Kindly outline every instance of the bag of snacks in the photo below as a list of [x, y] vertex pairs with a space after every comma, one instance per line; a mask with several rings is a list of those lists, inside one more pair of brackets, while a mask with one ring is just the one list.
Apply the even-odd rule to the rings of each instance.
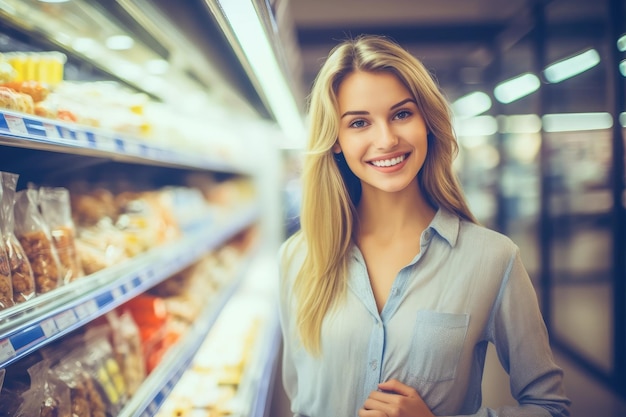
[[34, 187], [16, 192], [15, 211], [15, 233], [23, 248], [30, 262], [35, 280], [36, 292], [40, 294], [49, 292], [63, 284], [59, 260], [48, 228], [39, 210], [38, 197], [38, 192]]
[[[8, 258], [6, 251], [6, 246], [3, 240], [0, 238], [0, 311], [14, 305], [12, 283], [10, 275], [10, 270]], [[2, 187], [0, 187], [0, 201], [2, 201], [2, 196], [3, 192]], [[0, 217], [0, 223], [2, 223], [2, 219]]]
[[35, 296], [35, 285], [33, 272], [29, 261], [24, 250], [16, 237], [14, 233], [15, 221], [14, 212], [15, 198], [18, 174], [6, 172], [0, 172], [0, 182], [2, 190], [2, 197], [0, 201], [0, 229], [8, 260], [12, 283], [13, 301], [17, 304], [29, 300]]
[[68, 189], [61, 187], [41, 187], [39, 191], [39, 203], [42, 215], [50, 231], [51, 236], [60, 261], [62, 279], [64, 284], [71, 282], [80, 277], [84, 276], [82, 266], [77, 252], [75, 240], [76, 234], [76, 229], [71, 214], [70, 198]]

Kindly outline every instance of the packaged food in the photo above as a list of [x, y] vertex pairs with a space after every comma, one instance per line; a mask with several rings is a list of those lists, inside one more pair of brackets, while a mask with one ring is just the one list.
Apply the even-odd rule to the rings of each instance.
[[63, 284], [59, 259], [48, 228], [39, 210], [38, 197], [38, 191], [33, 188], [17, 191], [15, 203], [15, 233], [27, 256], [31, 266], [35, 280], [35, 286], [37, 294], [46, 293], [57, 288]]
[[6, 82], [0, 85], [9, 88], [17, 92], [29, 95], [34, 103], [40, 102], [46, 99], [50, 91], [48, 87], [44, 84], [40, 82], [32, 80], [26, 81], [16, 81]]
[[84, 276], [83, 269], [78, 255], [75, 240], [76, 232], [71, 213], [69, 190], [62, 187], [41, 187], [39, 190], [39, 203], [42, 215], [50, 231], [55, 248], [59, 258], [63, 282], [66, 284], [75, 280], [80, 277]]
[[84, 368], [93, 378], [93, 382], [103, 394], [103, 398], [106, 405], [106, 411], [111, 415], [117, 415], [127, 400], [128, 397], [124, 378], [120, 369], [119, 365], [114, 356], [113, 349], [110, 342], [110, 327], [107, 325], [99, 325], [88, 329], [84, 337], [85, 346], [82, 350], [81, 362]]
[[6, 172], [0, 172], [0, 183], [2, 190], [2, 197], [0, 201], [0, 229], [8, 260], [11, 279], [12, 283], [13, 299], [14, 303], [20, 303], [28, 300], [34, 297], [36, 293], [34, 277], [30, 262], [27, 257], [25, 252], [14, 233], [15, 220], [14, 213], [15, 197], [18, 174]]
[[111, 333], [112, 345], [115, 357], [119, 365], [125, 381], [127, 394], [131, 397], [143, 382], [146, 376], [146, 372], [142, 349], [141, 339], [138, 327], [130, 313], [126, 311], [120, 313], [116, 309], [105, 315], [111, 327]]

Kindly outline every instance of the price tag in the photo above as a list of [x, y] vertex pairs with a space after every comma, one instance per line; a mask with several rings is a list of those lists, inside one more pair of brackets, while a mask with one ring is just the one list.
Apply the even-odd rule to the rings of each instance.
[[61, 135], [59, 133], [55, 125], [50, 124], [48, 123], [44, 123], [43, 125], [45, 132], [46, 137], [49, 139], [59, 139]]
[[109, 151], [115, 151], [115, 144], [112, 138], [98, 135], [96, 135], [97, 148], [102, 150]]
[[5, 114], [4, 116], [8, 127], [10, 132], [14, 134], [24, 136], [28, 135], [28, 131], [24, 122], [23, 118], [16, 116]]
[[60, 331], [68, 328], [78, 322], [77, 317], [73, 310], [69, 310], [64, 312], [63, 312], [54, 317], [55, 324]]
[[96, 139], [92, 133], [79, 130], [74, 132], [75, 137], [79, 144], [85, 147], [91, 148], [95, 148], [97, 147], [97, 143]]
[[5, 339], [1, 341], [0, 342], [0, 363], [12, 358], [16, 356], [16, 353], [9, 339]]
[[48, 338], [57, 333], [58, 333], [58, 330], [55, 322], [53, 318], [50, 319], [46, 320], [45, 320], [40, 323], [40, 326], [46, 338]]
[[111, 290], [111, 293], [114, 299], [117, 299], [122, 297], [124, 293], [121, 288], [122, 287], [116, 287]]
[[80, 320], [90, 317], [98, 311], [97, 303], [93, 300], [89, 300], [75, 307], [75, 312], [77, 316]]
[[124, 292], [127, 293], [131, 291], [135, 288], [134, 284], [134, 280], [132, 280], [130, 281], [125, 283], [123, 287], [124, 287]]

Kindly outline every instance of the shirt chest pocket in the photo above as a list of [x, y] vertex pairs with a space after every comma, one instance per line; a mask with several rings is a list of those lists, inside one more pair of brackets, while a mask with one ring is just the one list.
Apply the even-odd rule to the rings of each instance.
[[424, 310], [418, 311], [414, 326], [411, 347], [411, 354], [409, 360], [409, 378], [418, 381], [436, 382], [455, 379], [457, 366], [463, 348], [469, 321], [469, 314], [455, 314]]

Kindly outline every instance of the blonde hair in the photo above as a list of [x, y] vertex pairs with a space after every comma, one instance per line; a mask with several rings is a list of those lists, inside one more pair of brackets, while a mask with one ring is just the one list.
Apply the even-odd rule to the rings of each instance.
[[302, 174], [303, 193], [302, 197], [301, 230], [291, 238], [292, 242], [298, 240], [306, 246], [306, 256], [294, 282], [293, 288], [297, 307], [297, 326], [303, 346], [311, 353], [318, 354], [321, 350], [320, 334], [324, 318], [336, 302], [346, 294], [348, 252], [352, 243], [356, 210], [360, 197], [360, 182], [343, 161], [335, 158], [332, 149], [337, 139], [339, 122], [337, 95], [338, 88], [345, 77], [355, 71], [393, 73], [412, 94], [429, 130], [428, 151], [424, 165], [418, 175], [418, 183], [428, 202], [435, 208], [443, 208], [471, 222], [476, 222], [465, 200], [452, 166], [458, 148], [451, 124], [451, 113], [446, 100], [431, 75], [419, 60], [395, 43], [383, 37], [364, 35], [354, 39], [344, 41], [333, 49], [316, 77], [310, 96], [309, 109], [311, 127]]

